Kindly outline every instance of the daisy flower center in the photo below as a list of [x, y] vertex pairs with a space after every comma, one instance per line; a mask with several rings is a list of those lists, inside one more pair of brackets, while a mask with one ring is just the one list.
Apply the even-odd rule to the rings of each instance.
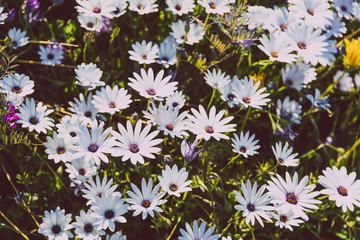
[[227, 97], [229, 100], [233, 100], [235, 97], [235, 95], [231, 93], [227, 95]]
[[116, 103], [113, 101], [112, 100], [109, 104], [109, 108], [115, 108], [116, 107]]
[[167, 124], [166, 127], [166, 129], [170, 130], [168, 131], [173, 131], [174, 127], [172, 124]]
[[282, 158], [279, 158], [278, 161], [281, 165], [282, 164], [285, 162]]
[[286, 24], [282, 24], [281, 23], [280, 28], [282, 31], [287, 30], [288, 30], [288, 26]]
[[54, 234], [56, 234], [60, 233], [61, 229], [59, 225], [54, 225], [51, 229]]
[[240, 152], [245, 153], [247, 150], [248, 149], [244, 146], [241, 146], [240, 148]]
[[104, 216], [105, 214], [105, 218], [110, 219], [114, 217], [114, 215], [115, 215], [113, 210], [106, 210]]
[[179, 105], [177, 102], [173, 102], [172, 105], [174, 108]]
[[35, 117], [31, 117], [29, 121], [31, 124], [36, 125], [38, 123], [38, 119]]
[[176, 192], [174, 191], [178, 190], [178, 186], [175, 184], [171, 184], [169, 187], [170, 190]]
[[54, 55], [50, 53], [50, 54], [47, 55], [47, 58], [50, 60], [54, 59]]
[[244, 97], [243, 100], [245, 103], [249, 104], [251, 99], [249, 98], [251, 97]]
[[88, 28], [92, 28], [94, 25], [94, 23], [90, 22], [86, 25]]
[[101, 198], [102, 194], [101, 192], [96, 194], [98, 195], [97, 196], [100, 198]]
[[142, 202], [142, 206], [145, 208], [149, 208], [151, 204], [149, 200], [143, 200]]
[[214, 130], [212, 126], [206, 126], [205, 131], [208, 133], [214, 133]]
[[88, 233], [92, 232], [93, 231], [93, 227], [92, 224], [88, 223], [89, 224], [85, 224], [84, 227], [84, 231]]
[[278, 58], [278, 52], [277, 51], [273, 51], [271, 54], [272, 57], [277, 58]]
[[145, 6], [142, 4], [140, 4], [136, 7], [141, 10], [145, 9]]
[[345, 12], [347, 11], [347, 7], [343, 5], [342, 7], [341, 5], [341, 10]]
[[113, 14], [119, 14], [120, 13], [120, 9], [117, 7], [116, 6], [116, 10], [113, 11]]
[[152, 88], [150, 88], [146, 90], [148, 94], [152, 96], [156, 94], [156, 90]]
[[101, 11], [101, 9], [100, 8], [96, 6], [96, 7], [93, 8], [93, 12], [96, 13], [100, 13]]
[[284, 223], [288, 221], [288, 220], [287, 216], [283, 215], [280, 215], [279, 220]]
[[142, 54], [141, 57], [144, 61], [145, 60], [148, 58], [148, 55], [146, 54]]
[[76, 137], [76, 133], [75, 132], [71, 132], [68, 134], [72, 137]]
[[293, 193], [288, 193], [286, 196], [286, 201], [290, 203], [291, 204], [295, 204], [293, 205], [297, 204], [298, 200], [298, 197]]
[[91, 118], [92, 114], [92, 112], [90, 111], [86, 111], [84, 114], [85, 117]]
[[182, 6], [178, 4], [175, 6], [175, 8], [178, 12], [179, 11], [182, 9]]
[[292, 86], [293, 85], [293, 81], [289, 79], [288, 78], [285, 82], [286, 85], [288, 86]]
[[78, 171], [79, 174], [83, 176], [86, 174], [86, 169], [82, 168], [81, 167]]
[[250, 203], [248, 203], [247, 208], [250, 212], [254, 212], [255, 211], [255, 207], [254, 204]]
[[57, 149], [57, 153], [60, 154], [66, 153], [65, 152], [65, 147], [63, 146], [59, 146]]
[[186, 36], [186, 40], [185, 38], [185, 35], [182, 35], [181, 38], [183, 41], [185, 39], [185, 41], [188, 41], [188, 36]]
[[95, 144], [91, 144], [88, 148], [89, 151], [94, 153], [98, 150], [98, 146]]
[[298, 43], [298, 47], [301, 49], [306, 49], [307, 48], [307, 44], [305, 42], [301, 41], [299, 42]]
[[209, 5], [211, 9], [215, 9], [216, 7], [216, 3], [214, 2], [210, 2]]
[[347, 196], [348, 195], [347, 190], [345, 187], [341, 186], [337, 189], [337, 190], [339, 194], [343, 196]]
[[15, 85], [14, 87], [13, 85], [12, 91], [17, 94], [20, 94], [18, 93], [22, 92], [22, 88], [19, 86]]
[[170, 60], [166, 57], [162, 57], [161, 60], [167, 62]]
[[314, 10], [312, 9], [308, 9], [307, 11], [312, 17], [314, 14]]
[[136, 143], [132, 143], [131, 145], [130, 143], [129, 149], [132, 153], [136, 153], [139, 152], [139, 147]]
[[16, 41], [12, 41], [12, 45], [15, 47], [19, 46], [18, 45], [18, 42]]

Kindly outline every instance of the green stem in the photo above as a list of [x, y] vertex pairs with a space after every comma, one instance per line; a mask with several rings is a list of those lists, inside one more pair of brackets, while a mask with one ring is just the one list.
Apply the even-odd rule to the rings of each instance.
[[240, 131], [241, 132], [243, 130], [248, 119], [252, 108], [251, 107], [250, 105], [249, 107], [246, 114], [245, 118], [241, 126]]
[[217, 89], [213, 88], [213, 92], [209, 103], [207, 109], [209, 109], [213, 100], [213, 99], [215, 95], [216, 90]]
[[177, 223], [176, 223], [171, 232], [168, 238], [166, 239], [169, 240], [170, 240], [173, 234], [177, 227], [183, 216], [183, 213], [178, 219]]
[[343, 76], [345, 75], [346, 71], [343, 71], [342, 75], [334, 82], [327, 87], [325, 91], [321, 94], [320, 98], [322, 98], [328, 94], [334, 87], [335, 85], [339, 83]]

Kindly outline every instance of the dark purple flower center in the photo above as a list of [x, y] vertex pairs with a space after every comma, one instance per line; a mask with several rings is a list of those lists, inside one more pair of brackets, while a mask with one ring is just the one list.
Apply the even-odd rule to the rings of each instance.
[[227, 97], [229, 100], [233, 100], [235, 97], [235, 95], [231, 93], [227, 95]]
[[288, 26], [286, 24], [282, 24], [281, 23], [280, 28], [282, 31], [287, 30], [288, 30]]
[[289, 79], [288, 78], [285, 82], [286, 85], [288, 86], [292, 86], [293, 85], [293, 81]]
[[84, 227], [84, 231], [88, 233], [92, 232], [93, 231], [93, 227], [92, 224], [88, 223], [89, 224], [85, 224]]
[[341, 186], [337, 189], [337, 190], [339, 194], [343, 196], [347, 196], [348, 194], [347, 189], [345, 187]]
[[166, 129], [170, 130], [168, 131], [173, 131], [174, 127], [172, 124], [167, 124], [166, 127]]
[[65, 147], [63, 146], [59, 146], [57, 149], [57, 153], [60, 154], [66, 153], [65, 152]]
[[14, 87], [13, 85], [12, 91], [17, 94], [20, 94], [18, 93], [22, 92], [22, 88], [19, 86], [15, 85]]
[[31, 117], [29, 121], [31, 124], [36, 125], [38, 123], [38, 119], [35, 117]]
[[249, 104], [251, 99], [249, 98], [251, 97], [244, 97], [243, 100], [245, 103]]
[[115, 15], [120, 13], [120, 10], [117, 6], [115, 11], [113, 11], [113, 15], [114, 13]]
[[248, 149], [244, 146], [241, 146], [240, 148], [240, 152], [245, 153], [247, 150]]
[[81, 167], [78, 171], [79, 174], [83, 176], [86, 174], [86, 169], [82, 168]]
[[312, 17], [314, 14], [314, 10], [312, 9], [308, 9], [307, 11]]
[[296, 205], [298, 201], [298, 197], [294, 194], [296, 193], [288, 193], [286, 196], [286, 201], [290, 203], [291, 204], [292, 204]]
[[132, 143], [131, 145], [130, 143], [129, 149], [132, 153], [136, 153], [139, 152], [139, 147], [136, 143]]
[[281, 222], [285, 222], [284, 223], [288, 221], [288, 220], [287, 216], [283, 215], [279, 215], [281, 216], [279, 218]]
[[141, 10], [145, 9], [145, 6], [142, 4], [140, 4], [137, 6], [139, 10]]
[[214, 133], [214, 130], [212, 126], [206, 126], [205, 131], [208, 133]]
[[47, 55], [47, 58], [50, 60], [54, 59], [54, 55], [50, 53], [50, 54]]
[[182, 6], [178, 4], [175, 6], [175, 8], [178, 12], [179, 11], [182, 9]]
[[86, 111], [84, 114], [85, 117], [91, 118], [92, 114], [92, 112], [90, 111]]
[[54, 225], [51, 229], [54, 234], [56, 234], [60, 233], [61, 229], [59, 225]]
[[152, 88], [150, 88], [146, 90], [148, 94], [152, 96], [155, 95], [156, 95], [156, 90]]
[[298, 43], [298, 47], [301, 49], [306, 49], [307, 48], [307, 44], [305, 42], [301, 41], [299, 42]]
[[342, 7], [341, 5], [341, 10], [345, 12], [347, 11], [347, 7], [343, 5]]
[[90, 22], [88, 23], [87, 24], [88, 29], [89, 28], [93, 28], [94, 24], [95, 23]]
[[68, 134], [72, 137], [76, 137], [76, 133], [75, 132], [71, 132]]
[[283, 164], [285, 162], [282, 158], [278, 158], [278, 162], [281, 164]]
[[210, 2], [209, 5], [211, 9], [215, 9], [216, 7], [216, 3], [214, 2]]
[[113, 101], [112, 100], [109, 104], [109, 108], [115, 108], [116, 107], [116, 103]]
[[98, 150], [98, 146], [95, 144], [91, 144], [88, 148], [89, 151], [93, 153], [94, 153]]
[[149, 208], [151, 204], [149, 200], [143, 200], [142, 202], [142, 206], [145, 208]]
[[100, 13], [101, 11], [101, 9], [100, 8], [96, 6], [96, 7], [93, 8], [93, 12], [96, 13]]
[[12, 41], [12, 45], [15, 47], [19, 46], [18, 45], [18, 42], [16, 41]]
[[171, 184], [169, 187], [170, 190], [176, 192], [174, 191], [178, 190], [178, 186], [175, 184]]
[[146, 54], [142, 54], [141, 57], [144, 61], [145, 60], [148, 58], [148, 55]]
[[250, 203], [248, 203], [247, 208], [250, 212], [254, 212], [255, 211], [255, 207], [254, 204]]
[[177, 102], [173, 102], [172, 105], [174, 108], [179, 105]]
[[105, 214], [105, 218], [110, 219], [114, 217], [114, 215], [115, 215], [113, 210], [106, 210], [104, 216]]
[[97, 193], [97, 195], [100, 199], [102, 197], [102, 193], [100, 192], [101, 193]]

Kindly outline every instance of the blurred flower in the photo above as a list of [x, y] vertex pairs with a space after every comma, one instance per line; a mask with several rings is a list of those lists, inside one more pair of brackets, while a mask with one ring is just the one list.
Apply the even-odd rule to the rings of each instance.
[[0, 91], [4, 93], [12, 92], [21, 97], [24, 97], [34, 92], [34, 81], [24, 74], [20, 74], [16, 73], [3, 77], [3, 78], [0, 82]]
[[128, 6], [127, 0], [117, 0], [112, 2], [112, 6], [116, 8], [114, 9], [116, 10], [112, 11], [112, 15], [115, 17], [119, 17], [124, 14], [125, 14], [127, 6]]
[[250, 81], [246, 75], [243, 80], [242, 79], [240, 84], [235, 85], [234, 84], [232, 93], [233, 93], [235, 97], [235, 101], [239, 102], [238, 103], [246, 108], [251, 107], [259, 109], [263, 108], [260, 106], [266, 105], [266, 103], [271, 100], [267, 98], [265, 98], [271, 94], [268, 93], [262, 93], [267, 89], [265, 88], [259, 88], [260, 84], [260, 82], [259, 81], [254, 84], [253, 85], [253, 80], [250, 76]]
[[249, 26], [248, 26], [250, 30], [257, 28], [268, 28], [265, 26], [269, 23], [269, 19], [273, 14], [273, 10], [271, 9], [266, 8], [262, 6], [248, 6], [247, 8], [247, 12], [243, 13], [242, 16], [247, 18], [248, 20], [249, 18]]
[[290, 65], [289, 64], [284, 68], [281, 71], [283, 83], [288, 87], [300, 90], [306, 86], [306, 84], [307, 84], [316, 79], [316, 75], [315, 68], [314, 68], [309, 65], [302, 62], [297, 62], [296, 64]]
[[96, 116], [99, 111], [92, 103], [92, 93], [89, 93], [87, 100], [85, 100], [84, 95], [80, 92], [79, 99], [75, 98], [74, 99], [75, 103], [70, 101], [68, 102], [70, 106], [68, 110], [74, 113], [78, 116], [81, 123], [84, 124], [92, 123], [96, 122]]
[[18, 109], [20, 111], [18, 123], [22, 123], [22, 128], [28, 127], [30, 132], [34, 130], [39, 133], [42, 132], [46, 134], [47, 129], [51, 130], [51, 128], [54, 124], [53, 123], [53, 119], [47, 116], [55, 110], [47, 110], [47, 109], [46, 105], [45, 107], [42, 102], [40, 102], [36, 105], [35, 106], [35, 101], [32, 97], [30, 101], [27, 97], [26, 102], [21, 104]]
[[166, 97], [166, 104], [167, 106], [178, 107], [179, 109], [183, 107], [185, 103], [185, 97], [182, 91], [176, 91], [170, 95]]
[[277, 178], [271, 177], [272, 181], [268, 181], [268, 194], [271, 198], [271, 203], [275, 205], [275, 210], [280, 211], [285, 211], [292, 210], [293, 213], [301, 217], [303, 220], [308, 221], [308, 217], [305, 212], [306, 211], [313, 212], [309, 209], [318, 209], [319, 207], [315, 205], [322, 202], [313, 198], [321, 193], [317, 191], [311, 192], [317, 185], [313, 184], [306, 186], [308, 182], [309, 178], [308, 176], [303, 177], [299, 183], [298, 180], [298, 176], [297, 172], [294, 173], [293, 180], [291, 179], [290, 174], [286, 171], [286, 182], [280, 175], [276, 174]]
[[328, 200], [336, 201], [336, 207], [342, 207], [343, 212], [347, 212], [348, 207], [350, 211], [354, 211], [353, 204], [360, 207], [360, 180], [355, 180], [356, 176], [356, 172], [352, 172], [348, 175], [345, 167], [344, 166], [339, 169], [334, 165], [333, 168], [327, 167], [323, 172], [324, 176], [320, 175], [318, 181], [322, 186], [327, 188], [320, 191], [322, 195], [323, 194], [330, 195]]
[[177, 165], [175, 165], [171, 168], [167, 165], [166, 164], [166, 169], [162, 171], [162, 176], [158, 176], [157, 178], [159, 179], [162, 190], [166, 192], [170, 195], [175, 195], [176, 197], [180, 197], [180, 193], [181, 193], [193, 190], [188, 185], [193, 181], [189, 180], [186, 181], [186, 180], [188, 176], [188, 171], [187, 173], [185, 168], [181, 168], [179, 172]]
[[99, 175], [96, 175], [96, 183], [95, 183], [93, 178], [88, 179], [91, 181], [84, 183], [85, 188], [82, 189], [83, 194], [84, 193], [83, 197], [89, 200], [86, 204], [87, 205], [92, 205], [96, 200], [97, 199], [101, 198], [106, 195], [121, 196], [120, 192], [115, 192], [116, 189], [118, 185], [116, 184], [112, 185], [113, 181], [112, 177], [108, 182], [107, 179], [107, 175], [105, 175], [101, 182]]
[[127, 95], [127, 90], [123, 88], [119, 89], [118, 84], [114, 86], [112, 90], [108, 84], [105, 89], [103, 86], [100, 91], [96, 90], [96, 95], [93, 96], [93, 98], [92, 103], [93, 103], [95, 107], [99, 109], [99, 112], [103, 112], [113, 114], [120, 111], [121, 109], [125, 109], [129, 107], [129, 105], [132, 101], [130, 95]]
[[298, 134], [294, 132], [289, 124], [288, 124], [285, 129], [285, 130], [280, 129], [279, 131], [275, 132], [275, 135], [280, 137], [282, 140], [287, 142], [291, 145], [295, 138]]
[[61, 64], [62, 61], [64, 57], [63, 54], [63, 47], [62, 47], [59, 45], [47, 45], [45, 49], [43, 46], [40, 46], [40, 51], [38, 51], [38, 53], [40, 56], [41, 64], [48, 65], [52, 65], [52, 66]]
[[193, 227], [191, 228], [190, 224], [187, 222], [185, 223], [186, 231], [184, 229], [180, 228], [181, 237], [179, 235], [178, 240], [200, 239], [203, 240], [216, 240], [222, 236], [220, 234], [210, 235], [214, 232], [215, 228], [214, 226], [210, 227], [207, 231], [206, 228], [206, 223], [205, 221], [201, 222], [200, 228], [198, 224], [198, 223], [195, 219], [193, 222]]
[[290, 210], [286, 212], [282, 211], [278, 211], [277, 213], [273, 213], [272, 216], [276, 221], [275, 224], [275, 226], [279, 226], [281, 230], [284, 227], [290, 230], [291, 231], [293, 231], [292, 225], [298, 227], [300, 223], [303, 223], [303, 221], [299, 219], [298, 218], [297, 220], [298, 216], [294, 215], [294, 213]]
[[39, 4], [38, 0], [25, 0], [23, 7], [23, 10], [25, 14], [25, 20], [32, 24], [39, 21], [43, 21], [43, 18], [38, 18], [40, 11], [36, 11], [40, 8], [40, 2]]
[[76, 77], [77, 81], [75, 83], [76, 85], [80, 85], [92, 90], [99, 86], [103, 86], [106, 84], [100, 80], [103, 72], [98, 68], [97, 68], [96, 64], [91, 63], [87, 64], [83, 63], [82, 64], [77, 66], [77, 69], [75, 69]]
[[87, 16], [91, 16], [96, 17], [99, 19], [103, 16], [110, 18], [113, 18], [112, 12], [116, 10], [116, 9], [113, 5], [113, 1], [101, 0], [76, 0], [76, 2], [80, 5], [75, 7], [75, 8], [78, 12], [83, 14]]
[[336, 86], [335, 84], [336, 89], [340, 90], [344, 92], [347, 92], [354, 88], [354, 85], [351, 77], [349, 74], [349, 73], [339, 70], [338, 70], [334, 76], [333, 79], [334, 82], [336, 82]]
[[216, 107], [214, 106], [210, 107], [209, 117], [202, 105], [199, 105], [199, 111], [193, 108], [191, 108], [193, 115], [186, 116], [192, 121], [188, 123], [188, 127], [191, 132], [196, 135], [196, 139], [202, 139], [209, 140], [212, 136], [219, 142], [220, 138], [229, 139], [224, 133], [235, 131], [237, 130], [232, 127], [236, 127], [236, 124], [227, 124], [234, 118], [233, 116], [227, 117], [221, 120], [225, 113], [225, 110], [222, 110], [218, 113], [216, 113]]
[[165, 194], [165, 192], [158, 193], [160, 188], [160, 184], [158, 184], [153, 188], [153, 181], [151, 177], [147, 184], [146, 181], [143, 177], [142, 179], [141, 186], [141, 192], [138, 187], [131, 182], [132, 191], [127, 192], [130, 198], [126, 198], [125, 201], [131, 204], [128, 208], [130, 210], [134, 210], [133, 216], [137, 216], [142, 212], [142, 219], [145, 220], [148, 214], [152, 217], [154, 217], [154, 211], [159, 212], [164, 212], [159, 206], [167, 202], [167, 200], [160, 200]]
[[149, 134], [151, 128], [150, 124], [146, 126], [143, 130], [141, 130], [142, 124], [140, 119], [137, 123], [134, 130], [130, 121], [128, 120], [126, 124], [127, 130], [123, 125], [119, 123], [117, 124], [120, 133], [113, 131], [112, 134], [117, 140], [115, 149], [113, 151], [111, 155], [117, 157], [122, 156], [122, 162], [130, 159], [131, 163], [135, 165], [138, 161], [140, 164], [144, 164], [144, 160], [143, 156], [153, 159], [156, 157], [153, 154], [160, 151], [161, 149], [155, 146], [162, 142], [164, 139], [153, 139], [159, 132], [159, 130], [155, 130]]
[[171, 24], [171, 28], [172, 32], [170, 32], [170, 35], [173, 36], [178, 44], [182, 44], [184, 41], [186, 44], [193, 45], [194, 43], [198, 43], [202, 39], [205, 34], [205, 32], [203, 28], [200, 24], [191, 22], [189, 25], [190, 27], [189, 31], [186, 34], [185, 29], [185, 23], [181, 20], [179, 19], [178, 21]]
[[235, 198], [240, 204], [235, 206], [234, 208], [239, 211], [243, 212], [242, 216], [246, 218], [245, 221], [248, 225], [250, 221], [253, 227], [255, 223], [255, 217], [263, 228], [264, 227], [263, 220], [262, 222], [261, 217], [271, 222], [270, 212], [267, 212], [273, 210], [273, 206], [268, 206], [271, 200], [267, 194], [263, 194], [267, 186], [263, 185], [257, 192], [257, 182], [255, 182], [253, 186], [249, 180], [247, 180], [247, 186], [243, 183], [241, 184], [242, 188], [242, 195], [237, 191], [234, 190]]
[[122, 215], [128, 212], [127, 207], [128, 209], [129, 204], [124, 204], [124, 199], [121, 198], [121, 194], [115, 195], [108, 192], [102, 195], [101, 198], [96, 198], [94, 203], [91, 205], [91, 209], [93, 212], [91, 215], [92, 218], [96, 218], [94, 224], [98, 225], [97, 231], [102, 229], [105, 230], [108, 228], [113, 233], [115, 229], [115, 222], [126, 223], [126, 219]]
[[217, 70], [214, 68], [212, 72], [208, 69], [205, 74], [205, 77], [204, 77], [207, 84], [213, 88], [218, 89], [222, 88], [226, 85], [231, 81], [230, 77], [224, 72], [223, 74], [221, 70], [222, 69]]
[[88, 210], [87, 214], [85, 211], [81, 210], [80, 212], [80, 216], [76, 216], [76, 222], [71, 223], [75, 229], [75, 234], [77, 234], [77, 237], [81, 239], [88, 240], [100, 240], [101, 236], [105, 235], [105, 231], [101, 230], [102, 229], [98, 230], [98, 225], [94, 224], [96, 218], [95, 218], [91, 216], [93, 212], [92, 210]]
[[244, 134], [243, 130], [240, 134], [240, 139], [239, 136], [236, 134], [234, 134], [234, 138], [231, 139], [233, 143], [232, 144], [233, 148], [233, 152], [238, 153], [242, 155], [246, 158], [249, 156], [252, 156], [259, 153], [256, 150], [260, 148], [260, 145], [255, 145], [260, 141], [258, 140], [254, 140], [255, 136], [255, 134], [251, 135], [251, 137], [249, 137], [250, 132], [249, 131]]
[[23, 97], [18, 94], [17, 94], [13, 92], [5, 92], [5, 101], [7, 104], [10, 103], [13, 105], [11, 106], [18, 107], [23, 101]]
[[70, 181], [71, 181], [70, 185], [70, 189], [74, 191], [74, 194], [78, 197], [82, 196], [81, 195], [80, 190], [82, 190], [84, 187], [84, 183], [81, 181], [77, 179], [71, 178], [69, 176]]
[[19, 118], [19, 117], [15, 112], [15, 106], [13, 106], [11, 102], [7, 102], [7, 106], [8, 105], [4, 115], [4, 119], [6, 123], [9, 123], [11, 128], [16, 128], [16, 122]]
[[337, 10], [339, 17], [344, 17], [344, 18], [349, 20], [352, 18], [353, 6], [353, 0], [335, 0], [333, 3], [333, 7]]
[[280, 117], [284, 118], [290, 122], [297, 123], [295, 124], [300, 124], [302, 110], [302, 106], [298, 104], [295, 100], [291, 100], [290, 102], [290, 97], [288, 96], [287, 95], [283, 101], [283, 102], [279, 99], [278, 98], [276, 112]]
[[325, 141], [326, 146], [327, 145], [331, 145], [333, 141], [333, 138], [329, 136], [328, 136]]
[[198, 0], [198, 4], [199, 4], [205, 8], [205, 12], [208, 14], [212, 13], [213, 14], [217, 14], [222, 15], [225, 13], [231, 12], [230, 11], [230, 6], [228, 5], [230, 1], [224, 0]]
[[173, 82], [169, 83], [171, 76], [167, 76], [163, 79], [164, 74], [164, 70], [160, 70], [154, 79], [154, 73], [152, 69], [153, 68], [149, 68], [148, 72], [146, 73], [145, 69], [141, 69], [141, 76], [135, 72], [133, 73], [135, 78], [129, 78], [130, 82], [127, 84], [135, 90], [138, 91], [140, 95], [146, 98], [152, 98], [155, 100], [163, 100], [163, 98], [168, 96], [172, 94], [177, 88], [176, 86], [179, 82]]
[[[15, 19], [16, 15], [16, 12], [14, 8], [13, 9], [9, 9], [7, 19], [6, 17], [6, 22], [11, 22]], [[1, 15], [0, 17], [1, 18]], [[1, 23], [1, 20], [0, 21]]]
[[275, 5], [273, 13], [269, 16], [268, 22], [264, 27], [268, 29], [271, 32], [275, 32], [280, 31], [284, 32], [288, 30], [289, 26], [293, 24], [297, 24], [300, 20], [300, 18], [296, 17], [292, 11], [288, 11], [287, 7], [284, 6], [280, 8]]
[[354, 78], [355, 82], [355, 84], [358, 90], [360, 90], [360, 74], [356, 74]]
[[336, 37], [341, 37], [346, 33], [347, 29], [345, 26], [345, 22], [339, 17], [334, 12], [334, 19], [330, 20], [330, 24], [328, 25], [326, 25], [326, 31], [325, 35], [329, 38], [333, 36]]
[[255, 39], [254, 36], [253, 38], [255, 32], [254, 29], [250, 29], [247, 35], [243, 36], [242, 38], [238, 39], [235, 40], [234, 44], [238, 46], [239, 45], [241, 44], [243, 46], [244, 50], [247, 50], [251, 47], [252, 43]]
[[70, 116], [68, 115], [64, 116], [61, 120], [60, 123], [56, 124], [57, 129], [58, 133], [58, 137], [64, 138], [63, 139], [67, 142], [74, 143], [78, 141], [80, 139], [79, 138], [76, 133], [78, 130], [80, 125], [82, 124], [78, 115], [74, 114]]
[[174, 38], [170, 36], [160, 43], [158, 55], [159, 59], [156, 59], [156, 63], [164, 65], [167, 69], [169, 66], [169, 65], [173, 65], [175, 64], [177, 60], [175, 55], [176, 47], [176, 43]]
[[356, 21], [360, 22], [360, 4], [356, 2], [353, 2], [353, 13], [352, 13], [354, 16]]
[[192, 9], [195, 7], [194, 2], [194, 0], [166, 0], [166, 3], [168, 7], [168, 11], [169, 10], [174, 14], [181, 16], [184, 14], [195, 11]]
[[112, 23], [111, 19], [107, 17], [103, 16], [102, 19], [103, 19], [103, 23], [104, 23], [101, 28], [101, 29], [96, 31], [96, 36], [100, 35], [101, 31], [102, 32], [109, 34], [110, 32], [110, 30]]
[[320, 95], [320, 90], [316, 88], [315, 91], [315, 95], [313, 96], [309, 94], [305, 96], [311, 101], [311, 102], [315, 108], [324, 108], [322, 109], [326, 110], [326, 108], [330, 108], [331, 106], [328, 102], [328, 96], [323, 96], [325, 97], [320, 98], [321, 94]]
[[106, 240], [125, 240], [127, 239], [126, 235], [122, 235], [122, 231], [119, 231], [117, 232], [110, 236], [111, 235], [106, 235]]
[[130, 57], [129, 57], [131, 60], [136, 61], [140, 64], [147, 64], [154, 63], [155, 59], [159, 57], [157, 54], [158, 54], [159, 50], [157, 45], [152, 43], [151, 41], [147, 43], [144, 39], [141, 43], [139, 42], [134, 43], [136, 44], [132, 44], [132, 49], [134, 50], [129, 50]]
[[101, 31], [101, 30], [105, 23], [104, 22], [103, 18], [99, 18], [92, 16], [87, 16], [83, 14], [79, 13], [78, 17], [77, 18], [81, 26], [82, 27], [89, 31], [97, 31], [97, 32]]
[[69, 173], [69, 178], [74, 179], [80, 180], [81, 182], [86, 183], [88, 179], [92, 179], [93, 176], [97, 175], [97, 169], [101, 166], [96, 166], [94, 162], [92, 161], [84, 161], [84, 157], [76, 159], [73, 159], [69, 162], [65, 163], [66, 168], [65, 171]]
[[239, 106], [237, 105], [241, 104], [236, 101], [235, 100], [235, 96], [232, 92], [235, 85], [240, 84], [241, 84], [241, 82], [236, 75], [235, 77], [234, 75], [233, 79], [222, 88], [219, 89], [219, 90], [221, 94], [221, 98], [222, 100], [227, 102], [229, 107], [233, 108], [235, 106]]
[[29, 43], [28, 41], [29, 37], [25, 37], [26, 33], [26, 31], [22, 32], [21, 31], [20, 29], [13, 28], [9, 30], [8, 35], [8, 36], [11, 40], [10, 48], [11, 47], [14, 49], [18, 49], [16, 48], [21, 47]]
[[129, 10], [138, 12], [141, 15], [147, 14], [158, 11], [157, 6], [158, 8], [158, 4], [154, 4], [156, 3], [156, 0], [128, 0], [129, 4]]
[[197, 144], [198, 140], [195, 140], [194, 143], [192, 143], [189, 141], [185, 139], [184, 139], [181, 144], [181, 152], [183, 156], [184, 157], [186, 162], [190, 162], [199, 155], [202, 150], [203, 150], [202, 148], [195, 152], [195, 151]]
[[70, 224], [71, 220], [71, 213], [65, 215], [65, 210], [60, 210], [60, 207], [57, 207], [54, 212], [52, 209], [49, 214], [48, 210], [44, 212], [44, 216], [42, 219], [43, 222], [40, 224], [40, 228], [38, 230], [39, 233], [49, 238], [49, 240], [66, 240], [73, 237], [72, 233], [68, 231], [70, 229], [74, 227]]
[[4, 22], [7, 18], [8, 17], [8, 13], [2, 13], [4, 9], [4, 7], [0, 7], [0, 25], [3, 24], [4, 24]]
[[343, 61], [345, 66], [350, 67], [356, 67], [360, 66], [360, 41], [357, 39], [353, 38], [350, 42], [348, 39], [345, 39], [345, 46], [346, 54], [343, 55]]
[[291, 166], [297, 166], [299, 163], [299, 159], [294, 158], [299, 154], [297, 153], [292, 154], [293, 148], [288, 146], [290, 145], [286, 142], [282, 148], [282, 142], [277, 142], [274, 149], [274, 146], [271, 146], [273, 152], [277, 161], [280, 165], [288, 167]]
[[249, 75], [250, 78], [253, 78], [254, 84], [258, 82], [259, 80], [260, 82], [260, 83], [259, 87], [262, 88], [264, 87], [265, 77], [266, 77], [266, 73], [264, 72], [259, 71], [258, 73], [254, 73], [253, 75]]
[[48, 136], [46, 137], [47, 141], [48, 142], [44, 142], [44, 146], [46, 147], [45, 151], [48, 155], [48, 159], [53, 159], [56, 164], [60, 161], [61, 161], [65, 163], [70, 161], [73, 152], [71, 149], [71, 143], [67, 142], [62, 138], [61, 138], [57, 135], [56, 131], [53, 131], [53, 135], [52, 137]]

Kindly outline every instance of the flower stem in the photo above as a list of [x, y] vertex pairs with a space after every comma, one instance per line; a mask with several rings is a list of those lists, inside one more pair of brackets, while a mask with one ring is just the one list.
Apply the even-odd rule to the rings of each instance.
[[216, 90], [217, 89], [213, 88], [213, 92], [209, 103], [207, 109], [209, 109], [213, 100], [213, 99], [215, 95]]
[[342, 75], [334, 82], [327, 87], [325, 91], [321, 94], [320, 98], [322, 98], [328, 94], [326, 93], [328, 93], [333, 89], [335, 85], [339, 83], [342, 78], [345, 74], [347, 72], [343, 71]]
[[248, 119], [251, 111], [251, 106], [249, 106], [249, 107], [246, 114], [245, 118], [241, 126], [240, 131], [241, 132], [243, 130]]

